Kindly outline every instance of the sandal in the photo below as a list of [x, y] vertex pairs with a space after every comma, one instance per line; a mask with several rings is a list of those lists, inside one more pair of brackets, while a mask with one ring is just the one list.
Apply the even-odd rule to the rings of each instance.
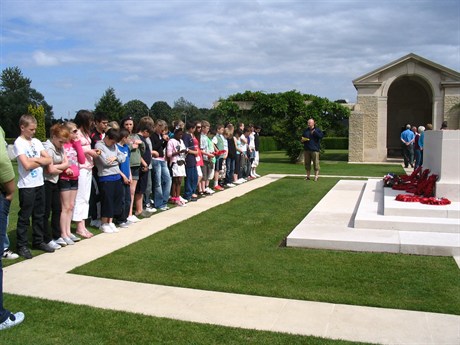
[[93, 234], [86, 229], [82, 231], [76, 231], [76, 235], [77, 234], [84, 238], [90, 238], [94, 236]]

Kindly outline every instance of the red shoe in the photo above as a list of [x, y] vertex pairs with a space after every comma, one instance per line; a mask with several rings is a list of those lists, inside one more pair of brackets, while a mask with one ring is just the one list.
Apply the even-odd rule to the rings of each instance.
[[214, 190], [218, 191], [222, 191], [225, 189], [219, 185], [215, 185], [217, 186], [214, 186]]

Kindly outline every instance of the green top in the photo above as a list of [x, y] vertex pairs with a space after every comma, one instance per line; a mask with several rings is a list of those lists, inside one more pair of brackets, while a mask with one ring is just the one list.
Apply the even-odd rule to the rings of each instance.
[[15, 176], [12, 164], [7, 152], [7, 144], [5, 140], [5, 136], [4, 131], [2, 127], [0, 127], [0, 184], [3, 184], [14, 179]]
[[131, 152], [130, 159], [130, 167], [139, 167], [141, 163], [141, 155], [144, 153], [145, 149], [144, 143], [139, 144], [137, 148], [133, 148], [132, 145], [132, 141], [139, 140], [141, 140], [138, 134], [131, 134], [129, 137], [130, 141], [128, 144], [129, 148]]

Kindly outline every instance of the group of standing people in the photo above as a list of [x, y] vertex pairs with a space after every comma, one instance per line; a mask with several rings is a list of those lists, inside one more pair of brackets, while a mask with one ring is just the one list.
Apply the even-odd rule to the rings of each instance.
[[[34, 137], [37, 126], [35, 118], [30, 115], [23, 115], [18, 123], [22, 134], [14, 141], [14, 154], [18, 163], [19, 209], [17, 227], [17, 254], [9, 249], [8, 235], [3, 236], [3, 259], [17, 259], [18, 255], [30, 260], [33, 256], [28, 245], [28, 229], [32, 219], [32, 248], [51, 253], [63, 247], [70, 246], [84, 238], [91, 238], [94, 234], [87, 228], [87, 224], [97, 227], [104, 233], [114, 233], [156, 212], [168, 210], [170, 202], [181, 207], [200, 198], [260, 176], [256, 173], [259, 157], [259, 137], [260, 127], [239, 125], [235, 128], [232, 124], [216, 126], [212, 134], [209, 122], [205, 121], [188, 122], [176, 121], [170, 128], [164, 120], [155, 121], [147, 115], [136, 122], [130, 115], [119, 122], [111, 121], [106, 114], [80, 110], [74, 120], [53, 125], [50, 129], [50, 138], [44, 143]], [[72, 221], [76, 224], [75, 234], [72, 231]]]
[[[426, 130], [433, 130], [433, 124], [427, 124], [425, 128], [425, 126], [412, 126], [409, 124], [407, 124], [401, 132], [400, 139], [402, 143], [402, 153], [404, 161], [404, 167], [406, 168], [411, 167], [415, 169], [423, 165], [423, 154], [425, 141], [424, 139]], [[440, 130], [447, 130], [447, 121], [443, 121]]]

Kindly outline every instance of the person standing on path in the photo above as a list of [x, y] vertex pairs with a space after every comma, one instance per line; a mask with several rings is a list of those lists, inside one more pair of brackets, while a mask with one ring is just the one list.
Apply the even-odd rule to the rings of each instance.
[[404, 160], [404, 164], [405, 168], [408, 168], [409, 163], [412, 168], [414, 167], [414, 147], [415, 135], [413, 131], [411, 129], [411, 124], [406, 124], [405, 129], [401, 134], [400, 138], [402, 143], [402, 152]]
[[[0, 208], [0, 248], [3, 248], [4, 243], [4, 239], [6, 235], [9, 211], [15, 188], [15, 179], [13, 167], [7, 153], [3, 128], [0, 127]], [[14, 314], [4, 308], [3, 303], [3, 277], [2, 260], [0, 260], [0, 330], [10, 328], [19, 324], [24, 320], [24, 313], [18, 312]]]
[[313, 119], [309, 119], [307, 123], [308, 127], [304, 131], [302, 135], [301, 141], [304, 146], [304, 162], [307, 175], [305, 179], [310, 181], [311, 166], [312, 161], [315, 174], [314, 181], [318, 181], [320, 167], [319, 160], [320, 142], [324, 135], [320, 129], [315, 126], [315, 122]]

